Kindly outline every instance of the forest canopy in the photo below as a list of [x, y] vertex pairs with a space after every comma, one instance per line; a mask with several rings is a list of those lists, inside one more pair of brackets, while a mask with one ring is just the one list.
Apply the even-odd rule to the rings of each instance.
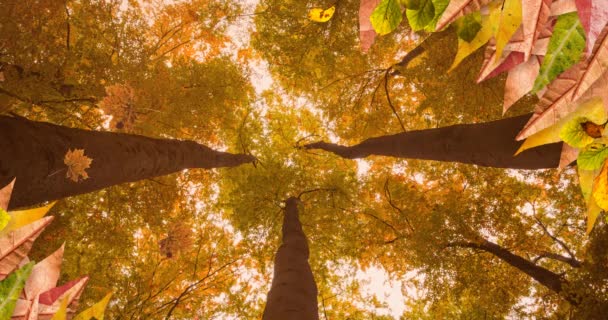
[[601, 319], [608, 311], [608, 165], [607, 118], [608, 6], [604, 0], [359, 0], [248, 0], [102, 0], [32, 1], [0, 0], [0, 193], [0, 319], [44, 318], [107, 319], [285, 319], [284, 306], [296, 305], [303, 319]]

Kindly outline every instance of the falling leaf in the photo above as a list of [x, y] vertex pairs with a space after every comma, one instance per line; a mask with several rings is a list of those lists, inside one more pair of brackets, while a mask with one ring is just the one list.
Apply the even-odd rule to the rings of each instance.
[[106, 307], [110, 300], [113, 293], [108, 293], [104, 298], [92, 306], [82, 312], [76, 316], [73, 320], [89, 320], [93, 318], [99, 320], [103, 320]]
[[8, 207], [15, 182], [16, 179], [13, 179], [9, 184], [0, 189], [0, 208], [5, 209], [3, 210], [8, 210]]
[[540, 101], [537, 103], [534, 114], [528, 122], [516, 137], [516, 140], [522, 140], [556, 123], [573, 111], [576, 105], [571, 99], [574, 86], [578, 80], [579, 76], [582, 71], [581, 67], [583, 63], [580, 63], [560, 75], [552, 82], [548, 86]]
[[381, 0], [360, 0], [359, 17], [359, 29], [361, 48], [362, 52], [367, 52], [372, 45], [374, 41], [376, 34], [370, 20], [371, 15], [374, 9], [378, 4]]
[[576, 160], [579, 155], [579, 149], [572, 147], [566, 143], [565, 143], [563, 144], [562, 145], [562, 150], [560, 154], [560, 161], [558, 165], [558, 169], [561, 170], [568, 166], [569, 165]]
[[53, 219], [53, 217], [46, 217], [33, 223], [8, 233], [7, 235], [0, 237], [0, 279], [4, 279], [11, 272], [18, 267], [21, 262], [30, 250], [33, 244], [36, 239], [44, 229]]
[[454, 21], [458, 18], [467, 14], [474, 12], [479, 11], [481, 7], [489, 3], [491, 0], [451, 0], [441, 16], [438, 20], [436, 27], [436, 30], [441, 30]]
[[510, 39], [520, 26], [522, 21], [522, 5], [521, 0], [504, 0], [501, 12], [498, 18], [498, 23], [495, 36], [496, 42], [496, 59], [499, 59], [502, 55], [505, 46]]
[[576, 13], [569, 13], [558, 17], [553, 33], [550, 40], [547, 53], [541, 65], [539, 74], [536, 80], [533, 88], [533, 92], [538, 92], [562, 73], [575, 64], [581, 59], [583, 51], [585, 47], [585, 38], [584, 31]]
[[4, 209], [0, 208], [0, 232], [4, 231], [4, 230], [10, 221], [11, 219], [11, 217]]
[[67, 318], [67, 309], [69, 300], [68, 297], [66, 297], [61, 300], [60, 306], [51, 319], [52, 320], [66, 320]]
[[561, 128], [570, 120], [579, 117], [585, 117], [595, 123], [604, 123], [607, 119], [606, 113], [601, 99], [597, 98], [586, 102], [581, 105], [573, 112], [567, 115], [555, 124], [536, 133], [527, 138], [516, 153], [516, 155], [527, 149], [546, 144], [558, 142], [561, 140], [560, 135]]
[[333, 6], [327, 9], [317, 8], [315, 8], [311, 9], [308, 14], [308, 18], [313, 21], [317, 22], [321, 22], [321, 23], [329, 21], [332, 18], [335, 11], [335, 6]]
[[521, 2], [522, 26], [523, 34], [526, 35], [523, 39], [523, 50], [526, 62], [529, 59], [535, 44], [546, 24], [548, 20], [550, 13], [551, 0], [527, 0]]
[[580, 151], [577, 162], [579, 169], [586, 170], [595, 170], [600, 169], [602, 165], [608, 157], [608, 142], [604, 139], [598, 139], [599, 141], [590, 144]]
[[382, 0], [378, 5], [373, 11], [370, 17], [371, 23], [376, 33], [380, 35], [384, 35], [389, 33], [396, 29], [399, 24], [401, 23], [402, 19], [401, 6], [400, 8], [399, 0]]
[[[451, 67], [448, 71], [449, 72], [458, 66], [462, 60], [474, 52], [485, 44], [489, 41], [493, 34], [493, 28], [495, 19], [496, 20], [498, 12], [497, 10], [491, 10], [489, 16], [481, 16], [482, 23], [482, 27], [477, 33], [475, 37], [472, 41], [468, 42], [458, 38], [458, 50]], [[477, 13], [471, 13], [474, 14], [479, 14]]]
[[11, 219], [5, 230], [2, 230], [0, 233], [2, 235], [32, 223], [40, 219], [45, 216], [48, 212], [54, 205], [57, 202], [55, 201], [45, 206], [26, 210], [12, 211], [8, 213], [10, 215]]
[[70, 179], [75, 182], [78, 182], [81, 177], [83, 180], [88, 179], [88, 175], [85, 170], [89, 168], [92, 161], [92, 159], [84, 155], [84, 149], [75, 149], [74, 151], [70, 150], [65, 154], [64, 163], [68, 168], [66, 177]]
[[582, 25], [585, 31], [587, 39], [586, 52], [590, 55], [598, 38], [608, 22], [608, 0], [575, 0], [576, 9]]
[[559, 135], [562, 140], [573, 147], [578, 148], [583, 148], [590, 144], [594, 141], [594, 137], [589, 135], [584, 128], [584, 124], [590, 121], [585, 117], [577, 117], [565, 123], [561, 129]]
[[0, 319], [10, 319], [12, 315], [19, 297], [25, 284], [27, 279], [32, 271], [34, 263], [30, 262], [13, 273], [0, 282]]
[[32, 300], [40, 294], [56, 287], [57, 283], [59, 279], [60, 273], [64, 250], [64, 244], [59, 249], [34, 266], [32, 272], [27, 281], [24, 290], [26, 300]]
[[595, 47], [591, 55], [587, 60], [583, 72], [578, 81], [576, 86], [575, 86], [572, 99], [575, 100], [579, 98], [589, 90], [589, 89], [606, 71], [608, 67], [608, 28], [605, 28], [603, 32], [599, 36]]
[[430, 0], [416, 0], [412, 2], [414, 2], [417, 4], [416, 9], [411, 8], [407, 6], [406, 13], [407, 18], [412, 30], [417, 31], [424, 29], [435, 17], [435, 8], [433, 2]]
[[503, 114], [517, 101], [526, 94], [531, 91], [534, 84], [534, 80], [538, 75], [540, 67], [540, 63], [537, 57], [532, 57], [527, 61], [518, 65], [509, 72], [505, 83], [503, 109]]

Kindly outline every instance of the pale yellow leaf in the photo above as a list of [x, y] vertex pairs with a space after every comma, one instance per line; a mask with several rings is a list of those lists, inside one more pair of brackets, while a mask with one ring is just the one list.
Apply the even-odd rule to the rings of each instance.
[[557, 123], [538, 132], [528, 137], [516, 153], [516, 155], [527, 149], [542, 145], [561, 141], [560, 135], [560, 131], [563, 125], [570, 120], [579, 117], [585, 117], [595, 123], [605, 123], [607, 118], [602, 100], [599, 98], [594, 98], [582, 104], [574, 111], [562, 118]]
[[11, 231], [15, 230], [24, 226], [32, 223], [40, 219], [46, 215], [51, 208], [55, 205], [56, 201], [55, 201], [45, 206], [32, 209], [14, 211], [8, 212], [11, 218], [8, 224], [5, 229], [0, 232], [0, 235], [5, 234]]
[[498, 23], [495, 35], [496, 43], [496, 59], [499, 59], [502, 55], [505, 46], [520, 26], [522, 21], [522, 5], [521, 0], [504, 0], [503, 6], [498, 19]]
[[73, 320], [89, 320], [94, 317], [98, 320], [103, 320], [104, 316], [105, 310], [110, 300], [112, 293], [108, 293], [104, 298], [92, 306], [82, 312], [76, 316]]
[[307, 17], [311, 20], [317, 22], [321, 22], [321, 23], [329, 21], [332, 18], [335, 11], [335, 6], [333, 6], [327, 9], [317, 8], [310, 9]]

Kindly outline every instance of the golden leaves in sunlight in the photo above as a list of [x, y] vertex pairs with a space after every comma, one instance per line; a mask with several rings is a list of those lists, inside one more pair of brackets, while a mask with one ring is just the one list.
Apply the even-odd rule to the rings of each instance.
[[66, 177], [70, 179], [75, 182], [79, 182], [80, 179], [84, 180], [88, 179], [88, 175], [86, 171], [94, 160], [84, 155], [84, 149], [75, 149], [73, 150], [69, 150], [65, 155], [64, 160], [64, 164], [68, 167]]
[[135, 91], [131, 86], [118, 84], [106, 87], [106, 95], [99, 105], [106, 115], [113, 116], [109, 126], [114, 129], [124, 130], [128, 132], [132, 130], [136, 120], [138, 120], [138, 116], [135, 110], [136, 99], [135, 96]]
[[168, 258], [172, 258], [176, 253], [186, 251], [193, 245], [192, 235], [192, 231], [190, 227], [180, 222], [174, 222], [169, 225], [168, 236], [165, 238], [159, 241], [159, 248], [162, 254]]

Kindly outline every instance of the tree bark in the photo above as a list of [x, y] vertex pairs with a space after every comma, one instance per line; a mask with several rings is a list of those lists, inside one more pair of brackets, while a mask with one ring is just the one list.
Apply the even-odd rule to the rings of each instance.
[[318, 320], [317, 287], [308, 261], [309, 255], [309, 250], [306, 237], [299, 220], [297, 204], [299, 200], [295, 196], [286, 200], [286, 206], [284, 210], [284, 219], [282, 229], [282, 243], [277, 252], [275, 259], [273, 280], [267, 299], [267, 303], [264, 311], [263, 320]]
[[531, 169], [556, 168], [559, 163], [562, 146], [562, 142], [545, 145], [527, 150], [517, 156], [513, 156], [523, 142], [514, 140], [517, 134], [527, 122], [531, 114], [484, 123], [474, 124], [462, 124], [439, 128], [405, 132], [393, 135], [381, 136], [368, 139], [354, 146], [345, 146], [323, 142], [318, 142], [302, 146], [306, 149], [319, 149], [331, 152], [348, 159], [364, 158], [371, 155], [393, 156], [398, 158], [432, 160], [463, 163], [491, 167], [521, 169]]
[[578, 305], [578, 298], [568, 294], [564, 294], [563, 285], [567, 283], [561, 276], [545, 268], [541, 267], [526, 259], [511, 252], [495, 243], [485, 240], [478, 242], [454, 242], [447, 245], [449, 247], [460, 247], [477, 249], [490, 253], [515, 268], [523, 272], [544, 286], [556, 293], [561, 295], [569, 302], [574, 305]]
[[[48, 123], [30, 121], [23, 118], [0, 116], [0, 185], [7, 185], [14, 177], [16, 180], [9, 208], [33, 205], [44, 201], [53, 200], [102, 189], [112, 185], [165, 175], [189, 168], [205, 168], [232, 167], [255, 160], [249, 155], [220, 152], [192, 141], [156, 139], [135, 135], [107, 132], [90, 131], [59, 126]], [[76, 182], [66, 178], [67, 167], [64, 163], [65, 153], [71, 149], [83, 149], [86, 156], [93, 159], [90, 168], [86, 170], [90, 178]]]

